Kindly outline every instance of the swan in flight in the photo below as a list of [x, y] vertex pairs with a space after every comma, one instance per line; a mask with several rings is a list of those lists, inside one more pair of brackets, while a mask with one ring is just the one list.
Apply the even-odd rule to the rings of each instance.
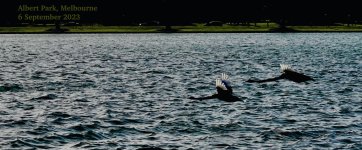
[[237, 97], [233, 95], [233, 91], [229, 80], [229, 76], [224, 73], [222, 73], [221, 76], [221, 78], [217, 78], [215, 81], [215, 84], [217, 93], [210, 96], [204, 97], [194, 98], [196, 97], [190, 97], [190, 99], [202, 100], [211, 99], [215, 99], [215, 98], [228, 102], [232, 102], [239, 101], [241, 100]]
[[280, 64], [280, 66], [282, 74], [280, 76], [273, 78], [266, 79], [262, 80], [256, 80], [250, 79], [245, 82], [255, 83], [253, 82], [259, 83], [275, 81], [282, 79], [286, 79], [291, 81], [299, 83], [309, 81], [314, 81], [314, 79], [308, 76], [297, 72], [293, 70], [292, 70], [290, 66], [285, 64]]

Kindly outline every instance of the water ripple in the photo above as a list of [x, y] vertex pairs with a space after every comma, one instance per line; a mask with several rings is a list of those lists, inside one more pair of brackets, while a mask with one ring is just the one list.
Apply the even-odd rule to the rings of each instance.
[[[55, 35], [51, 34], [33, 35], [5, 35], [0, 37], [0, 70], [0, 149], [6, 149], [157, 149], [348, 149], [359, 149], [362, 145], [362, 123], [361, 75], [362, 65], [362, 36], [357, 33], [346, 33], [248, 34], [89, 34]], [[191, 96], [207, 96], [215, 93], [214, 80], [223, 72], [229, 74], [235, 94], [245, 100], [241, 102], [228, 103], [218, 100], [194, 101], [187, 98]], [[317, 81], [304, 84], [298, 84], [286, 81], [257, 84], [245, 83], [246, 79], [275, 77], [280, 74], [279, 67], [281, 63], [290, 65], [296, 70], [314, 77]]]

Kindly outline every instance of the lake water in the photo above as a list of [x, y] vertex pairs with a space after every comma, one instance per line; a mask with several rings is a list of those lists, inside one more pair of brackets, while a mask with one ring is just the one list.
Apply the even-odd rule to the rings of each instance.
[[[284, 148], [299, 149], [303, 148], [312, 149], [357, 149], [362, 147], [362, 33], [357, 33], [233, 33], [228, 34], [41, 34], [15, 35], [9, 34], [0, 36], [0, 149], [136, 149], [140, 148], [183, 149], [279, 149]], [[188, 99], [191, 95], [197, 97], [210, 95], [216, 92], [214, 82], [222, 73], [228, 73], [235, 94], [244, 100], [237, 102], [226, 102], [215, 99], [200, 101]], [[300, 84], [285, 80], [266, 83], [246, 83], [246, 79], [255, 78], [263, 79], [279, 76], [281, 63], [290, 65], [294, 70], [313, 77], [316, 81]]]

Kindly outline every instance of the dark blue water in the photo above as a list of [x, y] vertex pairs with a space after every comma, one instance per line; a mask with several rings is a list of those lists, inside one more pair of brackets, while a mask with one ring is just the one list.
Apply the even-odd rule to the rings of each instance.
[[[0, 35], [0, 149], [135, 149], [149, 147], [167, 149], [279, 149], [283, 148], [298, 149], [358, 149], [362, 147], [362, 34], [357, 33], [246, 34], [128, 34], [10, 35]], [[215, 79], [226, 72], [230, 77], [235, 94], [245, 101], [231, 103], [218, 100], [196, 101], [187, 98], [191, 96], [207, 96], [216, 92], [214, 85]], [[284, 80], [260, 84], [244, 82], [250, 78], [267, 78], [280, 76], [280, 63], [290, 64], [294, 70], [313, 77], [317, 81], [300, 84]]]

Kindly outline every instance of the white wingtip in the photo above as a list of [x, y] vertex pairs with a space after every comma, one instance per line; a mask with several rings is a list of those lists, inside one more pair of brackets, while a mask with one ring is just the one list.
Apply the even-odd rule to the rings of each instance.
[[228, 80], [229, 76], [224, 73], [222, 73], [221, 78], [221, 80]]
[[280, 64], [281, 70], [283, 72], [286, 70], [291, 70], [291, 67], [288, 65], [284, 64]]
[[219, 87], [224, 90], [227, 90], [226, 86], [224, 84], [220, 79], [216, 79], [216, 87]]

